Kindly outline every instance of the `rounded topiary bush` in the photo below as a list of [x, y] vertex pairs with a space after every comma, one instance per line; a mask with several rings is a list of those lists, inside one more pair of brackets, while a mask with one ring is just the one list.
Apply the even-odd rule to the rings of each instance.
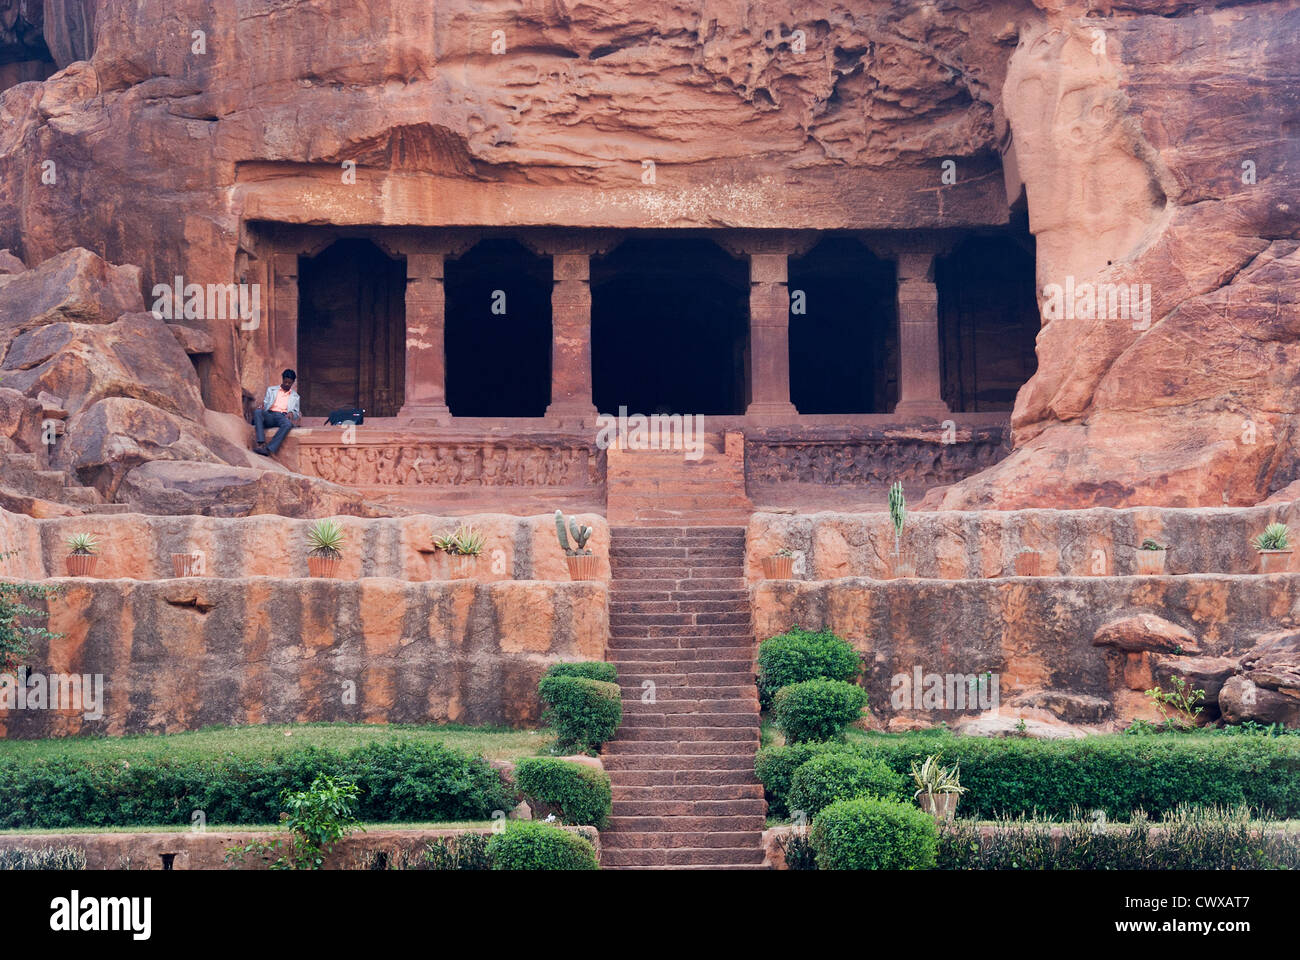
[[537, 822], [523, 821], [509, 824], [502, 833], [494, 835], [487, 845], [487, 854], [494, 870], [598, 870], [597, 857], [593, 846], [587, 839], [571, 831]]
[[543, 721], [554, 726], [557, 736], [557, 746], [564, 751], [572, 750], [593, 753], [606, 741], [612, 737], [622, 718], [620, 687], [613, 683], [572, 676], [544, 676], [539, 685], [539, 693], [545, 707]]
[[877, 869], [928, 869], [935, 866], [938, 834], [934, 819], [913, 805], [890, 800], [861, 798], [834, 802], [814, 817], [809, 836], [819, 870]]
[[760, 703], [765, 708], [770, 707], [776, 692], [783, 687], [813, 679], [852, 681], [860, 670], [860, 656], [847, 641], [828, 630], [813, 633], [796, 626], [790, 630], [765, 641], [760, 645], [757, 662]]
[[535, 757], [518, 760], [514, 772], [514, 780], [526, 800], [535, 808], [540, 805], [556, 810], [565, 823], [603, 828], [612, 807], [612, 794], [610, 778], [604, 771], [580, 764], [553, 758]]
[[841, 739], [845, 727], [859, 718], [867, 700], [866, 692], [854, 684], [831, 680], [810, 680], [781, 688], [773, 698], [772, 721], [790, 743]]
[[617, 669], [615, 664], [603, 661], [581, 661], [577, 662], [560, 662], [552, 664], [545, 672], [544, 677], [564, 676], [579, 677], [610, 683], [617, 683]]
[[812, 817], [834, 802], [862, 797], [871, 797], [902, 801], [906, 796], [906, 783], [903, 777], [881, 760], [847, 752], [828, 752], [810, 759], [797, 768], [793, 775], [786, 802], [790, 812], [803, 811], [808, 817]]

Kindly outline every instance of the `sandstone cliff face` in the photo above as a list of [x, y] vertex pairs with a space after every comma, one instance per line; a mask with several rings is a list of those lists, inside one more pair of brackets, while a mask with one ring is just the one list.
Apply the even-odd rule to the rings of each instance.
[[1038, 338], [1039, 371], [1019, 395], [1013, 417], [1015, 452], [998, 466], [931, 499], [945, 507], [1254, 504], [1295, 479], [1300, 335], [1300, 95], [1293, 79], [1300, 60], [1300, 7], [1278, 3], [1187, 10], [1179, 4], [1130, 5], [1122, 18], [1051, 23], [1022, 36], [1007, 73], [1003, 99], [1037, 242], [1039, 287], [1114, 283], [1150, 286], [1150, 317], [1057, 318], [1046, 322]]

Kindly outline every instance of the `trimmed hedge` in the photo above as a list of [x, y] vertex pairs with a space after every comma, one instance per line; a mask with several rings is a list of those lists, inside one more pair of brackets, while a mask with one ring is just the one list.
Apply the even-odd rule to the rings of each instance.
[[770, 638], [760, 645], [757, 661], [760, 701], [763, 708], [769, 708], [777, 691], [783, 687], [813, 679], [853, 681], [858, 674], [861, 664], [860, 655], [847, 641], [828, 630], [813, 632], [795, 626], [785, 633]]
[[202, 810], [209, 824], [276, 824], [282, 810], [281, 793], [308, 789], [317, 776], [344, 777], [360, 787], [358, 818], [373, 822], [486, 820], [497, 810], [509, 811], [514, 804], [499, 774], [483, 759], [437, 743], [399, 741], [367, 745], [346, 753], [314, 747], [265, 756], [177, 757], [147, 756], [135, 759], [91, 762], [69, 758], [0, 761], [0, 829], [190, 824], [192, 811]]
[[867, 702], [867, 693], [861, 688], [845, 681], [827, 680], [809, 680], [781, 688], [776, 692], [771, 713], [773, 722], [789, 742], [824, 741], [842, 738], [845, 727], [859, 718]]
[[544, 677], [564, 676], [579, 677], [610, 683], [617, 683], [617, 669], [615, 664], [603, 661], [582, 661], [578, 662], [560, 662], [553, 664], [546, 670]]
[[610, 778], [604, 771], [580, 764], [553, 758], [538, 757], [520, 759], [515, 768], [514, 779], [517, 786], [532, 806], [544, 805], [557, 811], [563, 822], [576, 825], [589, 825], [604, 829], [612, 807], [612, 791]]
[[595, 849], [587, 839], [568, 830], [533, 821], [517, 821], [509, 824], [502, 833], [494, 835], [487, 845], [487, 855], [494, 870], [596, 870], [598, 865]]
[[1288, 737], [1160, 734], [1146, 737], [1103, 735], [1069, 740], [1001, 739], [922, 733], [913, 735], [868, 737], [849, 745], [804, 744], [764, 748], [756, 758], [755, 771], [769, 793], [772, 815], [788, 815], [786, 804], [791, 778], [802, 763], [827, 750], [852, 750], [882, 759], [898, 774], [908, 776], [912, 762], [921, 763], [928, 754], [941, 754], [944, 764], [961, 763], [961, 783], [967, 789], [958, 806], [960, 816], [981, 819], [1038, 814], [1063, 819], [1078, 810], [1105, 810], [1108, 820], [1126, 820], [1139, 808], [1156, 817], [1185, 804], [1231, 806], [1246, 804], [1278, 818], [1300, 817], [1300, 740]]
[[621, 693], [617, 684], [580, 677], [559, 675], [543, 677], [539, 684], [539, 693], [544, 706], [543, 720], [554, 727], [557, 735], [557, 749], [564, 752], [575, 751], [593, 753], [606, 741], [612, 738], [622, 718]]
[[934, 819], [914, 805], [886, 800], [860, 798], [832, 803], [813, 820], [809, 836], [818, 870], [897, 869], [927, 869], [935, 866], [938, 832]]
[[829, 752], [812, 758], [797, 768], [792, 778], [787, 801], [790, 811], [801, 810], [810, 818], [836, 801], [867, 797], [894, 800], [908, 799], [905, 779], [881, 760], [850, 752]]

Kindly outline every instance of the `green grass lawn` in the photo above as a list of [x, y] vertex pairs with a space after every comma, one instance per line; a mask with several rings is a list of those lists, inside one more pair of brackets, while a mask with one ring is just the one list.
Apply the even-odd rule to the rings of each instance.
[[308, 723], [301, 724], [205, 728], [197, 731], [162, 735], [137, 735], [121, 737], [80, 737], [33, 740], [0, 740], [0, 759], [34, 759], [64, 757], [92, 760], [113, 760], [152, 755], [184, 757], [229, 755], [256, 756], [313, 746], [345, 751], [377, 742], [404, 741], [434, 741], [494, 760], [512, 760], [545, 752], [554, 739], [553, 731], [443, 725]]

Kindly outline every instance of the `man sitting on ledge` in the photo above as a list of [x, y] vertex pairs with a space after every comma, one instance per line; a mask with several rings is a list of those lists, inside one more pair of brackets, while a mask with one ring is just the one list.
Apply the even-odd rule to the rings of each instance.
[[[254, 452], [270, 457], [277, 451], [291, 430], [301, 422], [299, 395], [294, 388], [297, 373], [291, 369], [285, 369], [282, 374], [281, 385], [268, 387], [262, 403], [254, 410], [253, 416], [256, 438]], [[279, 428], [268, 445], [266, 441], [265, 432], [267, 427]]]

